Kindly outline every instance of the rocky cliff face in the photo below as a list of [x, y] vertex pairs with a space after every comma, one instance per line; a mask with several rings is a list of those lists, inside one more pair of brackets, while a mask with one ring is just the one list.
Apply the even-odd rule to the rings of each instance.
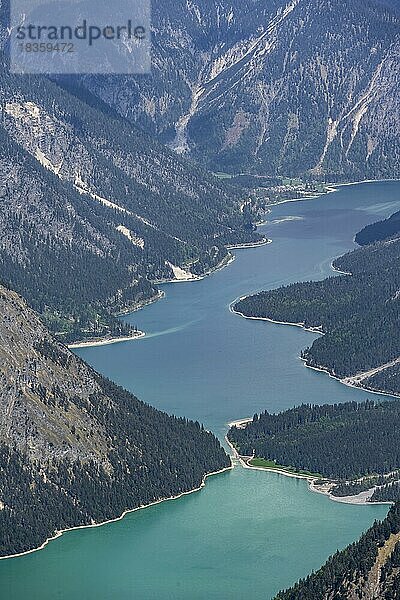
[[[399, 176], [398, 12], [393, 1], [278, 0], [267, 3], [258, 0], [205, 2], [179, 1], [153, 4], [153, 71], [149, 77], [106, 77], [58, 78], [56, 83], [40, 76], [10, 76], [1, 56], [0, 81], [0, 232], [0, 272], [2, 281], [25, 296], [43, 316], [47, 325], [65, 341], [129, 333], [112, 315], [155, 296], [157, 280], [203, 275], [228, 257], [227, 245], [257, 240], [250, 212], [242, 210], [247, 196], [196, 166], [193, 160], [214, 170], [251, 171], [267, 174], [304, 174], [312, 178], [338, 179]], [[4, 27], [7, 1], [0, 4], [0, 37], [8, 36]]]
[[253, 171], [265, 174], [308, 174], [313, 177], [344, 178], [389, 177], [399, 175], [399, 14], [396, 2], [375, 0], [273, 0], [267, 3], [260, 0], [220, 0], [216, 2], [176, 0], [153, 4], [153, 74], [145, 79], [88, 77], [84, 84], [128, 118], [157, 135], [179, 153], [188, 155], [214, 169], [234, 172]]
[[[90, 405], [91, 394], [99, 393], [100, 387], [90, 369], [65, 348], [54, 342], [34, 313], [17, 294], [0, 287], [0, 308], [1, 312], [0, 337], [1, 416], [0, 427], [0, 440], [19, 452], [25, 453], [30, 463], [38, 465], [39, 469], [48, 461], [69, 460], [93, 461], [99, 466], [109, 467], [107, 456], [107, 436], [103, 425], [94, 421], [84, 407]], [[73, 399], [80, 399], [81, 406], [74, 405]]]
[[99, 375], [54, 339], [43, 326], [37, 316], [16, 293], [0, 286], [0, 556], [25, 551], [38, 546], [60, 529], [102, 521], [120, 516], [125, 510], [190, 490], [200, 485], [205, 474], [228, 466], [230, 461], [214, 436], [201, 428], [198, 423], [168, 416], [142, 403], [132, 395]]

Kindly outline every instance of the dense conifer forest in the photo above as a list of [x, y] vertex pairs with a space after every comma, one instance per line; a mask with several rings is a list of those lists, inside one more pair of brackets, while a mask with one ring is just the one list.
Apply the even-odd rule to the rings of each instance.
[[369, 475], [357, 480], [349, 481], [344, 481], [334, 484], [329, 490], [331, 495], [339, 497], [350, 496], [354, 496], [366, 491], [370, 492], [372, 490], [372, 494], [368, 494], [367, 501], [375, 501], [379, 491], [386, 491], [389, 486], [391, 494], [386, 496], [385, 501], [394, 501], [400, 499], [396, 491], [397, 487], [391, 487], [391, 484], [400, 482], [400, 472], [398, 469], [387, 474], [381, 475]]
[[[357, 479], [367, 475], [390, 473], [400, 468], [400, 402], [396, 400], [380, 403], [372, 401], [361, 403], [351, 402], [334, 405], [304, 405], [276, 414], [266, 412], [254, 416], [252, 421], [242, 427], [232, 427], [228, 433], [228, 438], [242, 456], [255, 456], [274, 461], [278, 464], [313, 473], [318, 473], [324, 477], [335, 480]], [[358, 493], [357, 489], [349, 493]]]
[[366, 226], [355, 236], [355, 241], [360, 245], [366, 245], [394, 236], [400, 232], [400, 210], [386, 219]]
[[394, 481], [379, 487], [379, 488], [375, 489], [371, 499], [372, 502], [381, 502], [400, 501], [400, 481]]
[[1, 283], [21, 293], [42, 316], [46, 325], [64, 341], [129, 333], [129, 328], [113, 317], [117, 314], [155, 297], [157, 281], [176, 278], [173, 267], [178, 267], [192, 276], [203, 275], [230, 258], [226, 245], [254, 242], [261, 239], [254, 226], [251, 206], [245, 211], [240, 208], [246, 193], [179, 157], [115, 113], [100, 100], [87, 93], [85, 98], [44, 77], [22, 77], [9, 74], [0, 51], [0, 273]]
[[[400, 596], [400, 501], [391, 508], [388, 515], [383, 521], [375, 523], [360, 539], [343, 550], [336, 553], [316, 572], [301, 580], [291, 588], [278, 594], [274, 600], [350, 600], [354, 598], [374, 598], [384, 600], [399, 600]], [[373, 589], [374, 595], [370, 595]]]
[[263, 292], [240, 300], [233, 308], [245, 316], [274, 319], [278, 321], [304, 324], [305, 327], [316, 328], [324, 334], [316, 339], [311, 346], [303, 351], [302, 356], [308, 365], [325, 368], [330, 373], [342, 379], [349, 378], [351, 383], [396, 394], [400, 393], [400, 369], [396, 361], [400, 356], [400, 336], [394, 333], [399, 331], [400, 319], [400, 240], [394, 236], [357, 249], [335, 260], [334, 268], [349, 274], [334, 276], [322, 281], [298, 283], [270, 291]]
[[[72, 411], [74, 406], [88, 411], [95, 425], [90, 434], [96, 436], [96, 426], [107, 430], [107, 464], [100, 465], [95, 458], [68, 460], [49, 459], [42, 464], [32, 463], [24, 452], [0, 443], [0, 495], [2, 506], [0, 513], [0, 556], [22, 552], [37, 547], [58, 530], [103, 521], [120, 516], [126, 510], [145, 505], [157, 500], [174, 496], [200, 486], [205, 474], [229, 466], [230, 461], [214, 436], [203, 429], [199, 423], [167, 415], [137, 400], [133, 395], [98, 375], [94, 374], [100, 389], [85, 402], [78, 397], [69, 400], [61, 395], [54, 401]], [[53, 400], [47, 390], [40, 390], [48, 407]], [[71, 424], [71, 434], [75, 436], [78, 427]]]
[[206, 474], [230, 466], [230, 460], [216, 438], [198, 423], [180, 417], [170, 416], [143, 403], [130, 393], [95, 372], [48, 333], [37, 316], [16, 293], [0, 288], [0, 443], [0, 556], [23, 552], [39, 546], [49, 537], [61, 529], [117, 518], [125, 511], [192, 490], [200, 486]]

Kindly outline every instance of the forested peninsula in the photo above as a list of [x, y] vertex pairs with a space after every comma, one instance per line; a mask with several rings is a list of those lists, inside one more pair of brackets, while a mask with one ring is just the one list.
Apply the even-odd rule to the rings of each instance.
[[391, 218], [373, 225], [359, 233], [356, 237], [364, 245], [335, 260], [333, 264], [335, 269], [345, 274], [330, 277], [322, 281], [297, 283], [271, 291], [266, 291], [240, 299], [232, 309], [245, 317], [267, 319], [279, 322], [302, 325], [324, 334], [316, 339], [311, 346], [302, 352], [302, 357], [308, 366], [323, 369], [346, 383], [392, 394], [400, 394], [400, 338], [398, 334], [400, 322], [400, 237], [394, 232], [398, 226], [398, 217], [394, 214]]
[[400, 451], [399, 440], [400, 420], [400, 400], [383, 402], [367, 401], [362, 403], [352, 402], [322, 406], [305, 404], [277, 414], [263, 413], [254, 416], [251, 421], [231, 427], [228, 433], [228, 440], [242, 457], [247, 457], [248, 466], [258, 466], [286, 471], [291, 474], [305, 475], [315, 480], [314, 484], [319, 490], [337, 497], [352, 496], [368, 491], [365, 501], [392, 501], [400, 499]]

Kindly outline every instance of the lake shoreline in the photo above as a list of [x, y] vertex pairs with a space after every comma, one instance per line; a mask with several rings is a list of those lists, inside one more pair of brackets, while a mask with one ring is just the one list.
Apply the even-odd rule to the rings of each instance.
[[[333, 379], [348, 387], [359, 389], [375, 394], [387, 396], [391, 398], [398, 399], [400, 398], [400, 394], [397, 394], [383, 390], [377, 390], [361, 384], [358, 385], [351, 380], [361, 374], [357, 374], [345, 378], [341, 378], [334, 374], [326, 367], [317, 365], [315, 366], [308, 363], [306, 359], [299, 356], [298, 358], [302, 361], [305, 367], [326, 374]], [[298, 327], [305, 331], [319, 335], [325, 335], [321, 330], [321, 326], [315, 327], [306, 327], [304, 323], [298, 323], [281, 321], [266, 317], [255, 317], [246, 315], [240, 311], [234, 309], [234, 304], [248, 297], [247, 295], [234, 300], [229, 307], [230, 312], [246, 319], [253, 320], [264, 321], [280, 325], [284, 325]]]
[[[260, 241], [256, 242], [252, 242], [234, 245], [230, 245], [226, 246], [227, 250], [254, 248], [267, 245], [272, 243], [272, 240], [268, 238], [264, 237]], [[258, 224], [258, 226], [266, 225], [267, 221], [263, 221]]]
[[[305, 479], [309, 481], [316, 479], [309, 476], [289, 472], [282, 469], [275, 469], [271, 467], [264, 467], [252, 466], [246, 461], [253, 457], [244, 457], [238, 453], [238, 452], [226, 435], [225, 439], [232, 452], [232, 458], [238, 461], [243, 468], [252, 470], [259, 471], [271, 472], [298, 479]], [[243, 419], [245, 420], [236, 421], [228, 424], [232, 426], [235, 424], [250, 422], [253, 419]]]
[[315, 193], [314, 195], [309, 196], [305, 196], [298, 198], [292, 198], [281, 200], [276, 201], [268, 204], [268, 208], [286, 203], [306, 201], [316, 199], [328, 194], [338, 191], [341, 187], [357, 185], [374, 183], [395, 182], [399, 181], [399, 179], [391, 179], [377, 179], [363, 180], [341, 183], [325, 183], [326, 187], [324, 191]]
[[150, 305], [165, 297], [165, 293], [161, 290], [158, 290], [156, 294], [145, 300], [136, 303], [114, 314], [114, 316], [118, 317], [133, 313], [138, 311], [145, 307]]
[[138, 331], [136, 335], [105, 338], [98, 338], [91, 340], [74, 342], [70, 344], [67, 344], [67, 347], [72, 350], [72, 349], [76, 349], [101, 346], [109, 345], [122, 342], [132, 341], [136, 340], [141, 339], [147, 335], [142, 331]]
[[[200, 281], [230, 265], [235, 260], [235, 256], [229, 250], [261, 247], [270, 244], [274, 241], [264, 236], [262, 239], [256, 242], [252, 242], [234, 245], [225, 245], [228, 252], [227, 256], [222, 259], [218, 265], [208, 270], [201, 275], [179, 279], [172, 278], [154, 281], [154, 285], [160, 285], [174, 283], [183, 283]], [[272, 207], [287, 203], [316, 200], [322, 196], [335, 192], [341, 187], [369, 183], [377, 183], [395, 181], [399, 181], [396, 179], [385, 179], [381, 180], [365, 180], [353, 182], [335, 184], [327, 182], [325, 190], [312, 196], [298, 198], [288, 199], [271, 203], [267, 207], [268, 214]], [[86, 348], [136, 340], [145, 337], [145, 332], [140, 331], [138, 336], [123, 336], [112, 338], [101, 337], [94, 340], [80, 340], [67, 345], [68, 348], [73, 349]], [[121, 316], [131, 314], [164, 298], [166, 293], [162, 290], [158, 290], [156, 294], [142, 302], [138, 302], [127, 308], [117, 312], [115, 316]], [[351, 275], [351, 273], [341, 272], [333, 266], [334, 258], [331, 264], [332, 269], [338, 273], [342, 274]], [[300, 326], [302, 326], [294, 323], [287, 323], [270, 320], [270, 322]], [[268, 224], [268, 220], [264, 220], [257, 224], [257, 227]], [[304, 328], [305, 330], [319, 333], [318, 330]], [[246, 318], [251, 318], [244, 315], [240, 315]]]
[[[232, 452], [232, 460], [237, 460], [242, 468], [279, 474], [288, 477], [305, 480], [308, 482], [308, 491], [318, 493], [325, 496], [330, 500], [343, 504], [362, 506], [393, 505], [393, 501], [388, 501], [368, 502], [365, 498], [360, 499], [360, 494], [352, 496], [334, 496], [329, 489], [319, 489], [316, 484], [320, 479], [312, 476], [299, 473], [294, 473], [284, 469], [269, 467], [254, 466], [249, 464], [249, 460], [254, 457], [245, 457], [239, 454], [235, 446], [231, 443], [226, 433], [225, 440]], [[240, 427], [253, 420], [250, 418], [244, 418], [228, 423], [229, 428], [236, 425]], [[332, 484], [333, 480], [325, 480]]]
[[[229, 251], [236, 249], [244, 249], [260, 247], [273, 243], [270, 239], [264, 237], [259, 241], [233, 245], [226, 245], [225, 247], [228, 251], [228, 253], [215, 267], [208, 270], [201, 275], [195, 275], [191, 277], [176, 279], [178, 278], [163, 279], [153, 282], [157, 285], [181, 283], [187, 283], [201, 281], [210, 276], [227, 267], [234, 262], [235, 256]], [[265, 224], [262, 223], [258, 225]]]
[[370, 393], [387, 396], [394, 399], [399, 399], [400, 395], [382, 390], [377, 390], [369, 387], [365, 385], [358, 385], [350, 380], [358, 375], [350, 376], [347, 378], [341, 378], [331, 373], [327, 367], [321, 366], [316, 366], [308, 364], [306, 360], [301, 357], [298, 358], [303, 362], [305, 367], [313, 370], [327, 374], [331, 378], [336, 380], [342, 384], [348, 387], [356, 389], [361, 389]]
[[[358, 494], [351, 496], [336, 496], [332, 494], [329, 490], [318, 489], [318, 486], [315, 486], [315, 481], [310, 481], [309, 486], [309, 491], [316, 493], [321, 494], [328, 497], [332, 501], [343, 504], [362, 506], [393, 505], [395, 501], [375, 501], [371, 502], [367, 501], [364, 497], [367, 492], [362, 492]], [[367, 490], [368, 493], [370, 490]]]
[[[229, 252], [214, 268], [209, 269], [201, 275], [196, 275], [189, 277], [179, 279], [173, 278], [167, 278], [154, 281], [155, 285], [173, 284], [178, 283], [183, 283], [198, 282], [223, 269], [230, 265], [235, 259], [234, 255]], [[166, 295], [163, 291], [163, 297]], [[136, 310], [140, 310], [141, 306]]]
[[140, 510], [146, 509], [159, 504], [170, 501], [177, 500], [187, 495], [200, 491], [205, 487], [207, 478], [229, 471], [233, 469], [233, 463], [232, 465], [213, 472], [207, 473], [203, 476], [201, 484], [197, 487], [174, 496], [166, 497], [152, 502], [148, 504], [139, 506], [135, 508], [125, 510], [120, 516], [96, 523], [71, 527], [58, 531], [52, 536], [48, 538], [39, 546], [23, 552], [4, 556], [0, 556], [0, 560], [6, 560], [25, 556], [43, 549], [51, 542], [61, 537], [65, 533], [72, 531], [101, 527], [107, 524], [117, 522], [123, 520], [125, 516]]
[[[98, 347], [118, 343], [132, 341], [144, 338], [147, 334], [143, 331], [138, 331], [138, 335], [126, 336], [106, 337], [101, 337], [93, 339], [85, 339], [67, 344], [67, 347], [72, 350], [85, 348]], [[235, 257], [229, 251], [228, 254], [215, 268], [208, 271], [200, 276], [196, 276], [179, 279], [165, 279], [152, 282], [156, 285], [160, 285], [174, 283], [183, 283], [200, 281], [212, 274], [228, 266], [234, 261]], [[135, 304], [115, 314], [118, 317], [135, 313], [148, 306], [166, 297], [164, 290], [158, 290], [157, 294], [141, 302]], [[257, 246], [265, 244], [257, 243]]]
[[229, 307], [230, 312], [239, 316], [245, 319], [252, 320], [264, 321], [276, 324], [282, 325], [286, 325], [298, 327], [306, 331], [320, 335], [324, 335], [321, 330], [321, 326], [315, 327], [306, 327], [304, 323], [287, 322], [275, 320], [271, 318], [265, 317], [258, 317], [250, 316], [246, 315], [240, 311], [234, 309], [234, 305], [238, 302], [245, 299], [253, 294], [240, 297], [232, 302]]
[[[101, 337], [93, 339], [82, 340], [66, 344], [68, 348], [72, 350], [85, 348], [96, 347], [131, 341], [135, 341], [146, 337], [146, 332], [138, 330], [137, 335], [128, 336], [106, 337]], [[202, 275], [178, 279], [168, 279], [158, 280], [152, 283], [157, 285], [198, 282], [229, 266], [235, 259], [235, 255], [230, 252], [214, 268], [207, 271]], [[162, 290], [158, 290], [158, 293], [144, 301], [117, 313], [115, 316], [120, 316], [132, 314], [164, 298], [166, 293]], [[226, 246], [227, 250], [255, 248], [263, 246], [273, 243], [270, 239], [263, 237], [259, 242], [251, 242], [238, 245]]]

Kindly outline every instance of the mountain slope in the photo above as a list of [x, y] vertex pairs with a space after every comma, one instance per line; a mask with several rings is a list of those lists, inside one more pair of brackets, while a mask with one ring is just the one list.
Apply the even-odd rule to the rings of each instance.
[[205, 474], [230, 466], [230, 461], [214, 436], [206, 431], [197, 423], [167, 415], [141, 402], [131, 394], [99, 375], [49, 335], [35, 314], [17, 294], [1, 287], [0, 292], [0, 527], [0, 556], [22, 552], [37, 547], [58, 530], [119, 517], [124, 511], [200, 487]]
[[[234, 307], [236, 311], [245, 316], [272, 319], [276, 321], [301, 324], [308, 328], [314, 328], [324, 334], [316, 339], [301, 355], [309, 366], [323, 368], [346, 383], [374, 390], [400, 394], [400, 344], [398, 334], [400, 319], [400, 239], [395, 236], [357, 249], [335, 260], [334, 267], [347, 274], [329, 278], [322, 281], [297, 283], [275, 290], [264, 292], [241, 299]], [[388, 220], [385, 225], [380, 224], [374, 234], [374, 227], [368, 230], [373, 237], [392, 221]]]
[[0, 225], [2, 232], [0, 247], [0, 280], [25, 296], [31, 305], [41, 313], [52, 330], [63, 335], [64, 341], [125, 332], [126, 328], [112, 318], [113, 314], [156, 296], [155, 282], [164, 279], [175, 279], [180, 268], [188, 278], [204, 274], [230, 257], [226, 246], [260, 239], [251, 223], [251, 215], [242, 211], [243, 194], [198, 168], [187, 163], [123, 119], [114, 114], [95, 97], [86, 102], [45, 78], [12, 76], [3, 68], [0, 72], [0, 196]]
[[274, 600], [398, 600], [400, 596], [400, 503], [396, 503], [391, 509], [386, 519], [381, 522], [377, 522], [356, 542], [334, 555], [317, 571], [298, 583], [288, 590], [279, 593]]
[[386, 219], [366, 226], [355, 236], [355, 242], [362, 246], [374, 243], [375, 242], [389, 238], [394, 238], [400, 234], [400, 210]]
[[219, 0], [215, 2], [177, 0], [153, 4], [153, 73], [146, 78], [84, 77], [83, 84], [123, 115], [153, 133], [180, 153], [189, 155], [214, 170], [258, 172], [264, 174], [308, 174], [314, 178], [342, 179], [392, 177], [399, 175], [399, 28], [400, 16], [396, 3], [376, 0], [273, 0], [267, 3], [261, 0]]

